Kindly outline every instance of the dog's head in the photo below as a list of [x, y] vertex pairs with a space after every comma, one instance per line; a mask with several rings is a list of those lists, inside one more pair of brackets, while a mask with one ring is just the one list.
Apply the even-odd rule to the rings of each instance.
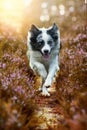
[[59, 31], [57, 25], [54, 23], [52, 27], [48, 28], [38, 28], [34, 25], [32, 25], [29, 33], [30, 34], [29, 38], [30, 44], [32, 48], [32, 50], [37, 51], [39, 51], [42, 55], [43, 57], [48, 58], [50, 55], [52, 50], [56, 47], [58, 43], [58, 39], [60, 38], [59, 35]]

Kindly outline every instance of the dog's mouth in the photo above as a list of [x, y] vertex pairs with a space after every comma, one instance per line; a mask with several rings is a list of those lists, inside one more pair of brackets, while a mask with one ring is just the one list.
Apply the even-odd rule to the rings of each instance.
[[50, 54], [43, 54], [43, 58], [47, 60], [49, 60], [50, 56]]

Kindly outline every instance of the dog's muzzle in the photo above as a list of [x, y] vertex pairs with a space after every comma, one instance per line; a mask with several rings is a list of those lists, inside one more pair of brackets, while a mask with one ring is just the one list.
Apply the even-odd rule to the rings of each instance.
[[43, 52], [43, 56], [45, 59], [49, 59], [50, 55], [50, 54], [49, 50], [44, 50]]
[[47, 55], [49, 54], [49, 50], [44, 50], [44, 54]]

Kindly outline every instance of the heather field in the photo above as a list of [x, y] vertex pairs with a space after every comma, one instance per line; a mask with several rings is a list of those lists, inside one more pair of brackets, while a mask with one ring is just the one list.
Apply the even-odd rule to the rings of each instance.
[[[42, 0], [41, 1], [37, 0], [31, 0], [30, 5], [26, 7], [27, 9], [24, 8], [20, 11], [23, 11], [22, 17], [18, 22], [15, 18], [15, 15], [11, 12], [6, 15], [0, 5], [0, 130], [87, 130], [87, 5], [86, 1], [79, 0], [66, 0], [68, 1], [61, 0], [58, 2], [57, 0], [53, 1], [53, 0], [48, 1]], [[44, 26], [47, 27], [51, 26], [55, 22], [59, 26], [61, 37], [61, 49], [59, 58], [60, 60], [60, 71], [55, 81], [50, 89], [51, 97], [44, 97], [38, 92], [38, 88], [41, 84], [41, 78], [33, 73], [29, 66], [28, 60], [26, 55], [27, 47], [27, 33], [31, 25], [34, 24], [40, 27]], [[19, 7], [20, 4], [13, 2]], [[14, 12], [17, 14], [16, 10], [11, 10]], [[38, 3], [37, 8], [36, 5], [37, 1]], [[4, 15], [6, 16], [4, 19]]]

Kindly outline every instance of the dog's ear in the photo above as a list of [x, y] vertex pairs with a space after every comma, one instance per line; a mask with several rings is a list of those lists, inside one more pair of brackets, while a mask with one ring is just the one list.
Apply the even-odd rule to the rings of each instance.
[[32, 25], [30, 31], [30, 32], [34, 34], [38, 34], [39, 30], [35, 25]]
[[36, 43], [36, 37], [42, 32], [34, 25], [32, 25], [30, 31], [30, 40], [33, 42], [31, 43]]
[[55, 22], [52, 27], [53, 32], [54, 31], [57, 31], [58, 29], [58, 27]]
[[54, 40], [55, 42], [58, 38], [58, 28], [56, 24], [54, 23], [52, 27], [47, 31], [49, 35], [50, 33], [51, 36]]
[[54, 23], [52, 27], [48, 29], [48, 31], [47, 32], [51, 35], [55, 34], [58, 30], [58, 28], [56, 24]]

